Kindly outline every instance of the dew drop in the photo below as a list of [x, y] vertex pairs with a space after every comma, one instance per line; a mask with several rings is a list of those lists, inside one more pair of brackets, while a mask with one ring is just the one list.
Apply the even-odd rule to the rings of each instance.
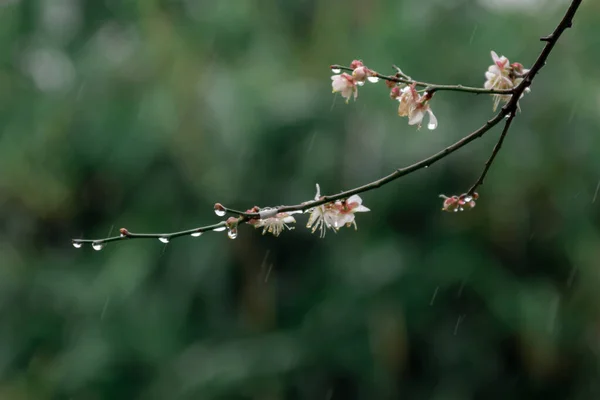
[[431, 130], [432, 130], [436, 129], [437, 125], [435, 123], [431, 123], [431, 121], [428, 125], [428, 129]]
[[428, 165], [427, 165], [423, 168], [428, 168], [430, 166]]
[[471, 202], [472, 198], [471, 196], [466, 196], [464, 199], [465, 202], [467, 203]]
[[202, 232], [195, 232], [190, 235], [193, 237], [198, 237], [202, 235]]
[[364, 85], [364, 81], [358, 81], [356, 82], [358, 86], [363, 86]]
[[100, 243], [93, 243], [92, 246], [93, 249], [97, 251], [99, 251], [103, 249], [104, 248], [104, 244]]
[[169, 239], [166, 237], [160, 237], [157, 239], [161, 242], [166, 244], [169, 243]]
[[331, 68], [332, 73], [337, 74], [341, 73], [341, 69], [339, 68]]
[[122, 238], [126, 236], [127, 235], [125, 235], [121, 233], [120, 236]]
[[73, 243], [73, 247], [75, 247], [77, 249], [81, 248], [83, 244], [79, 242], [73, 242], [72, 245]]
[[215, 209], [215, 214], [220, 217], [224, 216], [226, 214], [225, 210], [217, 209]]
[[460, 207], [460, 211], [464, 211], [464, 208], [462, 207]]
[[238, 235], [238, 233], [237, 229], [232, 229], [228, 231], [228, 237], [231, 239], [236, 239]]
[[222, 226], [220, 227], [214, 228], [213, 231], [217, 232], [221, 232], [227, 229], [226, 227]]
[[373, 83], [377, 83], [379, 80], [379, 78], [374, 76], [370, 76], [366, 78], [370, 81], [369, 82]]

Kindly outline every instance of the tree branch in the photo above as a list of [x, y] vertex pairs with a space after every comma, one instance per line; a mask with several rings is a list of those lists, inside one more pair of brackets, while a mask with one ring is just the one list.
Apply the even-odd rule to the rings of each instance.
[[[514, 88], [506, 90], [491, 90], [466, 87], [459, 85], [437, 85], [410, 80], [400, 70], [398, 76], [386, 76], [378, 74], [376, 76], [382, 79], [425, 87], [427, 91], [432, 92], [438, 90], [449, 90], [476, 93], [512, 95], [510, 99], [505, 105], [500, 112], [478, 129], [439, 152], [427, 158], [409, 166], [401, 168], [386, 176], [365, 185], [333, 195], [320, 197], [319, 199], [291, 206], [282, 206], [270, 208], [264, 208], [259, 212], [242, 212], [221, 206], [220, 210], [239, 216], [235, 224], [241, 223], [253, 219], [267, 218], [278, 213], [284, 213], [303, 212], [311, 208], [372, 190], [380, 187], [401, 177], [427, 167], [444, 158], [482, 136], [506, 117], [508, 118], [498, 141], [479, 178], [467, 193], [472, 194], [477, 187], [482, 184], [489, 169], [500, 149], [518, 109], [518, 102], [524, 92], [532, 83], [534, 78], [545, 64], [547, 59], [563, 32], [572, 25], [572, 19], [583, 0], [573, 0], [562, 19], [551, 34], [540, 39], [546, 43], [535, 62], [520, 84]], [[216, 224], [178, 232], [157, 234], [132, 233], [123, 228], [120, 236], [94, 240], [78, 239], [73, 239], [74, 247], [80, 247], [85, 243], [91, 243], [100, 249], [105, 243], [130, 239], [146, 239], [151, 238], [158, 239], [166, 243], [173, 238], [211, 231], [219, 231], [227, 229], [228, 224], [225, 220]], [[332, 68], [351, 70], [348, 68], [333, 64]]]

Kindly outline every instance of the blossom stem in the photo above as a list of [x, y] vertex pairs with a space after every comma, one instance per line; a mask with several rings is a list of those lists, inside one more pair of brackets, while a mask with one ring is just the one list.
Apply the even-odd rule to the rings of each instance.
[[[410, 79], [406, 74], [399, 72], [395, 75], [384, 75], [373, 71], [374, 76], [384, 80], [407, 84], [408, 85], [414, 84], [418, 87], [423, 87], [429, 93], [433, 93], [437, 91], [451, 91], [466, 92], [478, 94], [491, 94], [508, 95], [513, 94], [516, 90], [516, 88], [506, 89], [490, 89], [471, 87], [460, 85], [443, 85], [417, 81]], [[352, 71], [352, 69], [348, 67], [339, 65], [331, 65], [331, 69], [338, 69], [348, 71]]]

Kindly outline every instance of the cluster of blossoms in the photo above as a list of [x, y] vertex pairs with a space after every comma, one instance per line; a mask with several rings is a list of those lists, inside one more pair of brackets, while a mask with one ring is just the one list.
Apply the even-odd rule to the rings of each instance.
[[449, 212], [455, 212], [467, 210], [474, 208], [476, 204], [475, 202], [479, 197], [478, 193], [475, 192], [471, 194], [464, 193], [459, 196], [454, 195], [450, 197], [443, 195], [439, 197], [444, 199], [443, 204], [442, 210]]
[[[529, 71], [528, 69], [524, 69], [523, 65], [519, 63], [510, 63], [508, 59], [504, 56], [499, 57], [496, 52], [491, 51], [491, 54], [494, 64], [488, 67], [488, 69], [485, 74], [486, 80], [484, 84], [485, 89], [495, 89], [500, 90], [507, 89], [511, 89], [517, 86], [522, 82], [523, 78]], [[511, 95], [505, 95], [493, 94], [494, 102], [493, 111], [495, 111], [501, 101], [507, 102], [510, 99]], [[529, 88], [527, 88], [525, 92], [529, 92]]]
[[[352, 70], [352, 74], [343, 73], [334, 75], [331, 77], [332, 81], [332, 93], [340, 93], [347, 103], [353, 96], [355, 101], [358, 96], [358, 90], [357, 86], [363, 86], [366, 80], [374, 83], [378, 81], [377, 73], [369, 69], [359, 60], [355, 60], [349, 65]], [[332, 69], [334, 72], [338, 73], [342, 70]]]
[[[353, 227], [357, 228], [354, 214], [357, 212], [363, 212], [370, 211], [368, 208], [362, 205], [362, 199], [357, 195], [353, 195], [346, 199], [333, 201], [311, 208], [306, 212], [310, 213], [307, 228], [312, 228], [312, 233], [318, 230], [320, 231], [320, 236], [324, 237], [327, 229], [331, 229], [336, 233], [342, 226]], [[257, 228], [263, 228], [262, 234], [270, 233], [277, 237], [286, 229], [290, 230], [295, 228], [288, 226], [296, 222], [295, 218], [291, 215], [292, 213], [279, 212], [274, 208], [265, 208], [261, 209], [256, 206], [246, 211], [248, 213], [259, 213], [261, 218], [256, 218], [250, 219], [247, 223]], [[230, 230], [237, 228], [237, 219], [232, 217], [228, 222], [227, 226]], [[314, 201], [318, 201], [323, 199], [320, 194], [320, 188], [317, 183], [317, 192]], [[302, 203], [309, 204], [312, 202]], [[295, 211], [299, 213], [302, 211]]]
[[[424, 117], [427, 113], [429, 117], [428, 129], [434, 130], [437, 126], [437, 120], [430, 107], [429, 103], [432, 97], [432, 93], [419, 93], [416, 89], [416, 84], [408, 85], [391, 80], [386, 80], [386, 84], [391, 90], [390, 94], [391, 98], [400, 102], [398, 109], [398, 115], [402, 117], [408, 117], [409, 125], [416, 125], [420, 128]], [[366, 80], [374, 83], [379, 81], [379, 74], [368, 68], [359, 60], [355, 60], [349, 65], [352, 70], [352, 74], [344, 73], [338, 73], [342, 71], [333, 67], [332, 69], [336, 74], [331, 77], [333, 93], [340, 93], [342, 97], [346, 99], [346, 104], [352, 97], [356, 100], [358, 96], [358, 86], [362, 86]]]
[[[359, 195], [354, 195], [344, 200], [339, 200], [321, 205], [310, 209], [310, 216], [307, 224], [307, 228], [312, 228], [312, 234], [317, 230], [321, 231], [319, 236], [324, 237], [327, 229], [332, 229], [335, 233], [343, 226], [349, 227], [353, 225], [357, 230], [354, 213], [359, 212], [368, 212], [370, 209], [362, 205], [362, 200]], [[317, 191], [315, 197], [315, 201], [322, 199], [318, 183], [316, 186]]]

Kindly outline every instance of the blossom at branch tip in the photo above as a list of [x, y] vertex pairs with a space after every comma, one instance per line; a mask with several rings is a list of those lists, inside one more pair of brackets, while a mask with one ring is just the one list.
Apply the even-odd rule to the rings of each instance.
[[270, 233], [277, 238], [286, 228], [290, 230], [295, 229], [287, 225], [297, 222], [296, 221], [293, 216], [286, 213], [277, 213], [275, 216], [263, 219], [251, 219], [248, 223], [252, 225], [256, 228], [263, 228], [262, 234]]
[[[357, 212], [366, 212], [371, 210], [362, 205], [362, 199], [357, 195], [353, 195], [347, 199], [326, 203], [308, 210], [310, 214], [309, 220], [307, 224], [307, 228], [312, 228], [312, 234], [319, 229], [321, 239], [325, 236], [327, 229], [332, 229], [335, 233], [344, 225], [348, 227], [354, 225], [356, 231], [357, 227], [354, 214]], [[319, 184], [316, 184], [317, 192], [314, 200], [321, 200]]]
[[356, 99], [358, 95], [357, 86], [352, 76], [346, 73], [331, 76], [332, 82], [332, 92], [334, 93], [339, 92], [344, 99], [348, 102], [352, 96]]
[[439, 195], [440, 198], [444, 199], [443, 204], [442, 210], [448, 212], [455, 212], [467, 210], [474, 208], [476, 204], [475, 200], [476, 201], [479, 196], [476, 192], [470, 195], [466, 193], [459, 196], [454, 195], [450, 197], [443, 195]]
[[[437, 128], [438, 122], [430, 107], [429, 102], [432, 96], [432, 95], [426, 92], [421, 95], [415, 89], [416, 85], [414, 84], [400, 89], [400, 94], [396, 99], [400, 102], [398, 110], [398, 115], [402, 117], [408, 117], [409, 121], [408, 120], [409, 125], [417, 125], [420, 129], [425, 114], [429, 115], [428, 129], [432, 130]], [[391, 95], [394, 96], [394, 89], [392, 89]]]
[[[523, 78], [529, 71], [528, 69], [524, 69], [521, 63], [514, 63], [510, 64], [509, 60], [504, 56], [499, 57], [495, 51], [491, 51], [492, 60], [495, 61], [493, 65], [489, 66], [485, 74], [486, 80], [484, 84], [484, 88], [489, 90], [493, 89], [500, 90], [511, 89], [517, 86], [522, 82]], [[506, 95], [492, 94], [494, 101], [493, 111], [495, 111], [501, 101], [508, 102], [512, 95]], [[526, 91], [529, 92], [529, 87]]]

